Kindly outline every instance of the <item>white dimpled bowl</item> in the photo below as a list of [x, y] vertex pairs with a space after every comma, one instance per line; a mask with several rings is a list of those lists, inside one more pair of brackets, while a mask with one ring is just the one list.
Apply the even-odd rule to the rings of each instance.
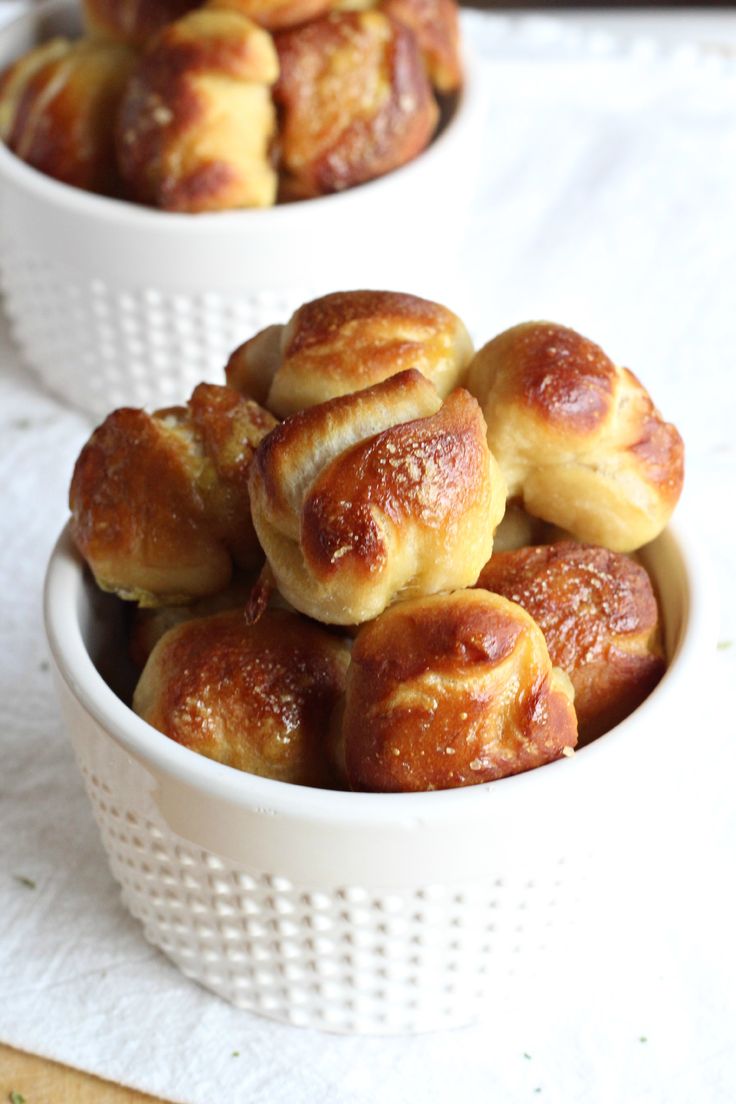
[[[572, 757], [504, 780], [463, 789], [414, 794], [364, 794], [310, 789], [252, 776], [199, 756], [150, 727], [126, 706], [126, 649], [122, 603], [96, 589], [65, 529], [51, 558], [45, 589], [45, 619], [62, 711], [110, 863], [126, 904], [150, 939], [186, 974], [234, 1005], [287, 1023], [345, 1033], [407, 1033], [461, 1026], [482, 1017], [518, 972], [554, 950], [616, 851], [652, 835], [653, 820], [667, 825], [666, 795], [689, 762], [687, 704], [692, 700], [715, 636], [703, 565], [685, 534], [672, 527], [640, 553], [660, 594], [669, 664], [664, 678], [647, 700], [623, 723]], [[596, 932], [603, 945], [615, 946], [615, 932]]]
[[[26, 360], [54, 393], [99, 418], [120, 405], [156, 407], [182, 402], [200, 380], [222, 381], [225, 361], [236, 346], [267, 324], [286, 321], [297, 305], [336, 288], [384, 288], [388, 278], [392, 290], [406, 290], [453, 305], [461, 279], [458, 257], [463, 228], [468, 218], [482, 139], [482, 99], [471, 58], [466, 58], [466, 83], [449, 120], [429, 148], [409, 164], [381, 178], [342, 193], [267, 209], [194, 215], [167, 213], [87, 193], [52, 180], [25, 164], [0, 143], [0, 277], [13, 332]], [[0, 32], [0, 70], [36, 43], [57, 34], [79, 35], [80, 17], [75, 0], [44, 0]]]

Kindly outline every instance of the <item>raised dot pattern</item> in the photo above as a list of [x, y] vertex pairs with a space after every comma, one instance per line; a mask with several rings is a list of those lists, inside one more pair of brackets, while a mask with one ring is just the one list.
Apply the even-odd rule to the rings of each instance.
[[493, 879], [486, 883], [455, 886], [429, 885], [405, 892], [381, 892], [360, 885], [318, 889], [297, 884], [274, 872], [247, 870], [180, 839], [163, 823], [118, 807], [110, 787], [82, 764], [82, 770], [115, 878], [122, 884], [124, 903], [143, 924], [146, 937], [165, 952], [183, 972], [233, 1004], [291, 1024], [341, 1032], [406, 1033], [462, 1025], [476, 1018], [495, 980], [515, 973], [522, 948], [526, 955], [539, 952], [555, 915], [554, 901], [565, 873], [563, 861], [550, 869], [544, 881]]
[[224, 367], [232, 350], [259, 330], [273, 322], [285, 322], [298, 305], [314, 296], [314, 290], [264, 291], [254, 294], [217, 293], [175, 294], [151, 288], [122, 290], [99, 278], [86, 280], [71, 268], [46, 257], [34, 257], [22, 243], [3, 241], [4, 262], [1, 271], [6, 308], [15, 338], [28, 361], [53, 393], [100, 419], [119, 406], [155, 408], [185, 402], [199, 381], [224, 383]]

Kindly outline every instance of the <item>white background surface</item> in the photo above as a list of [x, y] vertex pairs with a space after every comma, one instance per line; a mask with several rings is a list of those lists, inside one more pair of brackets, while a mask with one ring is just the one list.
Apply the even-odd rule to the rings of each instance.
[[[119, 903], [53, 699], [40, 616], [40, 592], [45, 561], [65, 515], [70, 468], [91, 426], [44, 393], [0, 333], [0, 595], [0, 695], [5, 711], [0, 779], [0, 1040], [179, 1101], [207, 1104], [214, 1100], [269, 1104], [543, 1100], [564, 1103], [730, 1104], [736, 1097], [736, 914], [731, 900], [736, 856], [736, 727], [728, 693], [736, 676], [736, 591], [733, 520], [736, 431], [736, 62], [724, 44], [735, 40], [733, 15], [678, 30], [676, 16], [647, 23], [536, 18], [472, 16], [466, 26], [484, 56], [489, 107], [482, 180], [457, 308], [482, 342], [512, 322], [545, 316], [579, 328], [639, 375], [687, 441], [688, 478], [680, 513], [708, 547], [722, 625], [701, 692], [676, 734], [685, 783], [674, 817], [661, 822], [666, 801], [652, 778], [653, 851], [643, 839], [648, 870], [602, 929], [553, 963], [539, 985], [501, 994], [491, 1023], [471, 1030], [411, 1040], [342, 1039], [280, 1027], [230, 1008], [186, 981], [147, 943]], [[667, 26], [664, 46], [649, 36]]]

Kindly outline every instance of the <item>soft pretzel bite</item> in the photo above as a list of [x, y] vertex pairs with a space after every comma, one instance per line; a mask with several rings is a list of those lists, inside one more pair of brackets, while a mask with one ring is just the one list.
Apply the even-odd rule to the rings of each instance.
[[460, 388], [443, 403], [428, 379], [411, 369], [366, 389], [302, 411], [279, 425], [257, 450], [249, 476], [253, 522], [282, 595], [296, 608], [326, 623], [357, 624], [377, 616], [384, 608], [399, 599], [473, 584], [492, 547], [493, 533], [505, 505], [505, 486], [486, 443], [484, 423], [477, 402]]
[[189, 14], [166, 27], [150, 44], [134, 72], [121, 105], [117, 130], [117, 150], [121, 172], [133, 199], [171, 211], [198, 212], [271, 205], [275, 201], [277, 178], [270, 160], [270, 145], [275, 132], [275, 113], [270, 90], [278, 74], [278, 60], [270, 34], [238, 13], [203, 9]]
[[283, 199], [307, 198], [343, 190], [387, 173], [411, 160], [427, 146], [436, 128], [439, 114], [416, 39], [409, 29], [379, 11], [333, 13], [304, 26], [276, 34], [281, 73], [273, 92], [281, 113], [280, 143]]
[[300, 306], [286, 325], [270, 326], [235, 350], [225, 370], [228, 384], [255, 399], [281, 418], [318, 403], [367, 387], [408, 368], [416, 368], [432, 382], [442, 398], [462, 382], [473, 353], [472, 342], [462, 321], [446, 307], [412, 295], [382, 291], [335, 292]]
[[159, 31], [169, 23], [178, 19], [189, 11], [201, 6], [203, 0], [81, 0], [85, 25], [88, 35], [129, 44], [135, 47], [142, 47]]
[[486, 782], [531, 769], [572, 752], [577, 738], [572, 688], [565, 673], [552, 666], [541, 630], [521, 607], [497, 595], [474, 589], [398, 603], [360, 631], [354, 644], [348, 676], [339, 750], [348, 783], [352, 789], [395, 792], [444, 789]]
[[482, 405], [488, 426], [488, 439], [507, 480], [510, 497], [520, 495], [527, 512], [561, 527], [579, 539], [626, 553], [654, 539], [666, 525], [678, 499], [683, 483], [683, 443], [675, 427], [664, 421], [643, 386], [629, 370], [615, 366], [599, 347], [566, 327], [546, 322], [529, 322], [506, 331], [481, 348], [470, 365], [467, 386]]
[[586, 743], [615, 726], [644, 700], [658, 682], [665, 669], [657, 601], [646, 569], [626, 556], [600, 547], [566, 541], [494, 554], [480, 576], [477, 585], [513, 600], [525, 608], [543, 630], [552, 662], [566, 671], [574, 687], [581, 743]]
[[113, 412], [92, 435], [77, 460], [70, 489], [71, 525], [74, 541], [102, 588], [146, 606], [180, 604], [222, 590], [230, 580], [234, 562], [242, 568], [252, 568], [263, 558], [250, 520], [247, 475], [255, 447], [276, 423], [270, 414], [230, 389], [202, 384], [195, 390], [187, 408], [174, 408], [150, 415], [140, 410], [124, 408]]
[[0, 138], [20, 158], [41, 172], [65, 183], [93, 192], [112, 195], [119, 190], [113, 138], [114, 118], [135, 61], [135, 55], [125, 47], [83, 40], [71, 42], [57, 37], [32, 50], [9, 67], [0, 77]]
[[407, 26], [415, 35], [423, 55], [430, 79], [435, 88], [442, 93], [449, 93], [459, 90], [463, 80], [463, 69], [460, 48], [460, 32], [457, 3], [453, 0], [380, 0], [379, 9]]
[[187, 622], [170, 630], [157, 643], [141, 676], [133, 698], [133, 708], [147, 722], [172, 739], [198, 753], [243, 771], [300, 785], [329, 786], [334, 782], [327, 745], [331, 715], [343, 692], [350, 651], [335, 635], [295, 614], [282, 611], [267, 611], [256, 624], [248, 624], [240, 611], [231, 611]]

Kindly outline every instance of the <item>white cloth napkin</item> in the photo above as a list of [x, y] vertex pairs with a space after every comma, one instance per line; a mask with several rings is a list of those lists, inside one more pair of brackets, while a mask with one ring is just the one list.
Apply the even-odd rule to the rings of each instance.
[[[690, 774], [678, 824], [660, 826], [664, 842], [651, 856], [651, 877], [616, 907], [620, 938], [599, 945], [596, 932], [551, 966], [542, 993], [521, 988], [503, 996], [490, 1023], [478, 1028], [414, 1039], [352, 1039], [290, 1029], [236, 1010], [187, 981], [149, 944], [119, 902], [54, 701], [41, 623], [40, 594], [45, 561], [66, 514], [65, 498], [73, 460], [91, 427], [44, 392], [0, 333], [0, 601], [0, 699], [4, 708], [0, 781], [0, 1040], [185, 1104], [209, 1104], [216, 1100], [254, 1104], [381, 1104], [542, 1100], [564, 1104], [730, 1104], [736, 1097], [736, 973], [732, 887], [736, 844], [733, 780], [736, 775], [736, 736], [729, 693], [736, 676], [736, 586], [733, 557], [736, 283], [736, 62], [715, 52], [661, 50], [652, 41], [621, 47], [614, 38], [554, 20], [472, 15], [465, 30], [482, 57], [489, 108], [474, 234], [465, 254], [466, 300], [454, 304], [482, 341], [520, 319], [548, 316], [584, 331], [640, 375], [688, 442], [688, 485], [681, 513], [709, 547], [719, 594], [721, 643], [694, 706]], [[652, 781], [652, 822], [657, 821], [657, 780]]]

